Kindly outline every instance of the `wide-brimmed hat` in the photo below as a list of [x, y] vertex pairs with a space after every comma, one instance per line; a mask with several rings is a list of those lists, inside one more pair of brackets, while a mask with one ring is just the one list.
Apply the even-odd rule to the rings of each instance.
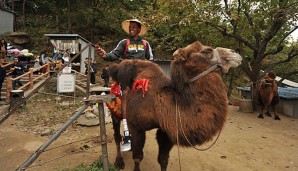
[[139, 34], [141, 36], [147, 34], [147, 30], [148, 31], [146, 26], [140, 21], [137, 19], [129, 19], [131, 20], [126, 20], [122, 23], [122, 27], [124, 31], [128, 34], [130, 34], [129, 32], [129, 28], [130, 22], [136, 22], [140, 24], [141, 24], [141, 30]]

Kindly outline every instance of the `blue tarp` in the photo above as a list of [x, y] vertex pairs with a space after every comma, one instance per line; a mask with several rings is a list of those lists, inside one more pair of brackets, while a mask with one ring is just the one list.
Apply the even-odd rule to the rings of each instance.
[[286, 99], [298, 99], [298, 88], [285, 88], [279, 87], [278, 90], [279, 96]]
[[250, 92], [250, 87], [237, 87], [237, 89], [242, 91], [246, 91]]

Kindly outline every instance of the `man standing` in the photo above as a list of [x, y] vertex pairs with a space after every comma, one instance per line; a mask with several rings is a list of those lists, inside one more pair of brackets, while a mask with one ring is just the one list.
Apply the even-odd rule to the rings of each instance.
[[[90, 83], [92, 84], [96, 84], [96, 79], [97, 67], [95, 59], [92, 63], [92, 59], [91, 58], [90, 64], [91, 68], [90, 66]], [[89, 65], [88, 67], [89, 58], [87, 57], [86, 57], [84, 62], [85, 64], [85, 69], [86, 67], [85, 74], [86, 76], [88, 73], [88, 69]]]
[[147, 29], [143, 23], [136, 19], [130, 19], [132, 20], [127, 20], [122, 23], [122, 27], [124, 31], [130, 35], [130, 37], [126, 39], [124, 39], [120, 41], [115, 49], [109, 53], [106, 53], [102, 48], [97, 45], [97, 49], [96, 49], [100, 55], [105, 59], [103, 60], [112, 61], [124, 59], [134, 59], [153, 60], [153, 56], [151, 47], [148, 42], [140, 37], [141, 36], [146, 34], [147, 33]]
[[[12, 77], [15, 78], [23, 74], [25, 69], [25, 68], [23, 64], [23, 63], [18, 60], [18, 57], [14, 57], [14, 63], [11, 69], [10, 69], [12, 72]], [[21, 79], [16, 79], [18, 80], [14, 80], [12, 84], [13, 91], [14, 90], [16, 89], [16, 85], [17, 83], [20, 87], [21, 86], [23, 85], [20, 80]]]
[[1, 51], [0, 58], [2, 56], [3, 59], [5, 59], [7, 54], [7, 42], [3, 39], [1, 39], [0, 42], [0, 53]]
[[[147, 29], [145, 25], [137, 19], [132, 19], [130, 20], [126, 20], [122, 23], [122, 27], [125, 32], [129, 34], [129, 38], [120, 41], [115, 49], [109, 53], [106, 53], [104, 49], [97, 45], [96, 49], [101, 57], [105, 60], [110, 61], [126, 59], [134, 59], [153, 60], [153, 55], [152, 50], [149, 43], [140, 36], [147, 34]], [[121, 113], [122, 113], [124, 130], [123, 142], [121, 145], [121, 150], [126, 151], [130, 150], [131, 146], [130, 135], [127, 125], [126, 116], [126, 98], [129, 91], [129, 87], [121, 87], [122, 92]]]
[[108, 69], [109, 67], [107, 64], [105, 68], [103, 68], [101, 78], [104, 79], [104, 87], [108, 87], [109, 79]]
[[[6, 70], [3, 66], [4, 59], [2, 57], [0, 60], [0, 94], [2, 90], [2, 85], [5, 79], [6, 75]], [[0, 97], [0, 102], [2, 99], [1, 98], [1, 94]]]
[[94, 60], [91, 64], [92, 70], [93, 72], [91, 74], [91, 81], [90, 79], [91, 83], [92, 84], [96, 84], [96, 80], [97, 68], [96, 60], [94, 58]]

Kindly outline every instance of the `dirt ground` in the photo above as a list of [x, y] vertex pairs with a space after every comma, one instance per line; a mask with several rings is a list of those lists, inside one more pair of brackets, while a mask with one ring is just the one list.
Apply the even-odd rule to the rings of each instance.
[[[223, 130], [216, 144], [210, 149], [206, 151], [198, 151], [192, 148], [180, 148], [178, 153], [177, 145], [172, 149], [170, 156], [168, 170], [173, 171], [183, 170], [184, 171], [196, 171], [200, 170], [213, 171], [268, 171], [298, 171], [298, 120], [281, 115], [281, 121], [277, 121], [272, 118], [266, 117], [262, 120], [257, 118], [257, 112], [251, 113], [243, 113], [238, 111], [238, 107], [234, 106], [229, 106], [229, 113], [227, 121]], [[62, 116], [56, 116], [54, 112], [49, 117], [50, 112], [41, 116], [36, 116], [41, 109], [35, 107], [34, 111], [27, 110], [15, 113], [6, 120], [0, 127], [0, 171], [10, 171], [14, 170], [27, 159], [43, 144], [47, 141], [49, 137], [40, 136], [40, 132], [47, 128], [57, 130], [63, 125], [63, 121], [58, 122], [53, 120]], [[47, 171], [58, 170], [62, 168], [73, 168], [81, 163], [90, 164], [101, 155], [101, 147], [97, 137], [100, 131], [99, 126], [91, 127], [83, 127], [72, 124], [61, 136], [48, 147], [27, 170], [30, 171]], [[148, 132], [144, 152], [144, 158], [141, 164], [142, 171], [155, 171], [160, 169], [157, 160], [157, 144], [155, 138], [156, 129]], [[109, 161], [113, 164], [116, 154], [113, 137], [112, 124], [106, 124], [108, 139], [108, 153]], [[131, 152], [124, 152], [123, 154], [126, 166], [125, 171], [133, 170], [133, 161], [131, 156]], [[211, 142], [198, 148], [208, 148], [212, 142]], [[64, 113], [66, 119], [73, 114], [70, 113]], [[47, 118], [46, 121], [41, 121], [42, 118]]]

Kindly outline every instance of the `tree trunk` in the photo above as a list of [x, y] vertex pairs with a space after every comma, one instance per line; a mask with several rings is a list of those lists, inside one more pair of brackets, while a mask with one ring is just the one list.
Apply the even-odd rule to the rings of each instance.
[[60, 32], [59, 21], [59, 10], [60, 9], [56, 8], [55, 12], [56, 18], [55, 16], [56, 20], [56, 32], [59, 33]]
[[11, 3], [11, 8], [13, 12], [15, 9], [14, 0], [12, 0]]
[[91, 42], [94, 42], [94, 38], [95, 40], [94, 36], [95, 24], [96, 21], [95, 20], [94, 14], [95, 16], [94, 11], [95, 10], [93, 7], [92, 13], [92, 17], [91, 30], [90, 29], [91, 33], [91, 36], [90, 34], [91, 38]]
[[22, 5], [23, 13], [23, 26], [25, 29], [26, 23], [26, 15], [25, 10], [26, 0], [23, 0], [23, 7]]
[[[16, 31], [17, 27], [16, 29], [16, 17], [14, 14], [13, 21], [13, 31]], [[11, 7], [12, 11], [16, 12], [15, 11], [15, 5], [14, 0], [12, 0], [11, 3]]]
[[92, 5], [93, 9], [92, 7], [92, 18], [91, 29], [91, 34], [90, 32], [91, 36], [90, 34], [91, 40], [91, 42], [94, 42], [95, 40], [95, 22], [96, 24], [95, 15], [95, 10], [99, 2], [98, 0], [94, 0], [91, 5]]
[[72, 33], [72, 29], [71, 18], [71, 4], [70, 0], [67, 0], [68, 8], [67, 9], [68, 23], [68, 32], [69, 34]]

